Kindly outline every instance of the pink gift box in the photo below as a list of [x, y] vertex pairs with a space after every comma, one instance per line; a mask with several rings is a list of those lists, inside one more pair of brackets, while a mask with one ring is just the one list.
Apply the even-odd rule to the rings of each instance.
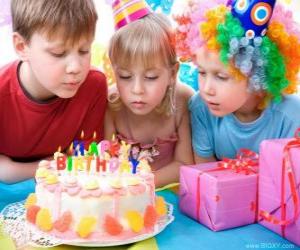
[[254, 223], [256, 222], [257, 208], [256, 210], [258, 175], [254, 173], [245, 174], [245, 172], [237, 172], [232, 169], [225, 169], [214, 171], [210, 170], [218, 168], [218, 162], [207, 163], [189, 166], [182, 166], [180, 169], [180, 192], [179, 205], [182, 212], [203, 224], [214, 231], [218, 231]]
[[[300, 140], [298, 137], [298, 146], [295, 147], [288, 150], [291, 161], [291, 167], [288, 171], [288, 165], [285, 172], [283, 169], [283, 162], [284, 152], [284, 148], [288, 143], [297, 142], [295, 139], [282, 139], [266, 140], [261, 143], [260, 150], [260, 165], [259, 188], [259, 219], [259, 223], [264, 226], [277, 233], [294, 243], [300, 246], [300, 217], [298, 212], [299, 210], [300, 176]], [[293, 192], [291, 192], [290, 179], [295, 183]], [[284, 176], [284, 186], [282, 179]]]

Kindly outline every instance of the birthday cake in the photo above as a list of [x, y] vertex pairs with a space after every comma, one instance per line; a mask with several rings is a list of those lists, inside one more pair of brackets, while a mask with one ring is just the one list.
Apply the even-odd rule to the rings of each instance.
[[35, 193], [29, 195], [25, 203], [26, 213], [26, 219], [30, 225], [55, 237], [68, 241], [77, 241], [100, 242], [126, 240], [136, 236], [153, 232], [159, 222], [167, 213], [167, 207], [162, 197], [156, 197], [155, 193], [154, 176], [147, 162], [143, 157], [141, 152], [133, 151], [129, 145], [125, 143], [120, 144], [115, 141], [103, 141], [99, 144], [92, 143], [87, 151], [75, 149], [75, 153], [67, 155], [56, 151], [53, 161], [41, 161], [36, 172], [36, 186]]

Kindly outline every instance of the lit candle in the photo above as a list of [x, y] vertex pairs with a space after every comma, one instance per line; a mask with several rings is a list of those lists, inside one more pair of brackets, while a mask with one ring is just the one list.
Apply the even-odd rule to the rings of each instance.
[[104, 140], [99, 143], [100, 155], [104, 155], [105, 152], [110, 149], [110, 142], [108, 140]]
[[130, 172], [130, 164], [128, 160], [123, 160], [120, 165], [120, 169], [119, 167], [120, 173], [126, 172]]
[[55, 152], [53, 157], [55, 161], [56, 160], [58, 160], [56, 159], [60, 156], [64, 156], [63, 155], [61, 152], [61, 146], [59, 146], [57, 151]]
[[68, 156], [67, 159], [67, 168], [68, 172], [71, 172], [72, 170], [72, 156]]
[[94, 155], [98, 156], [99, 155], [98, 151], [98, 147], [96, 142], [92, 142], [89, 147], [89, 155]]
[[96, 158], [96, 172], [101, 172], [99, 171], [104, 172], [106, 171], [106, 160], [99, 156], [99, 157]]
[[83, 140], [84, 136], [84, 132], [82, 129], [80, 139], [81, 139], [80, 146], [80, 151], [82, 156], [84, 156], [84, 141]]
[[111, 157], [113, 158], [110, 158], [109, 163], [109, 168], [111, 173], [115, 172], [118, 168], [119, 166], [119, 159], [115, 157]]
[[65, 160], [66, 162], [66, 158], [63, 154], [63, 156], [58, 156], [57, 159], [57, 170], [64, 170], [66, 167]]
[[132, 164], [132, 174], [136, 174], [138, 163], [139, 165], [139, 161], [133, 158], [130, 159], [130, 160]]
[[120, 145], [116, 139], [114, 133], [112, 137], [112, 142], [110, 146], [110, 153], [112, 157], [115, 156], [117, 157], [120, 149]]
[[73, 155], [73, 141], [70, 146], [68, 151], [69, 155]]
[[75, 156], [77, 156], [80, 154], [77, 152], [81, 152], [80, 153], [83, 157], [84, 153], [84, 142], [82, 141], [84, 137], [84, 131], [82, 131], [80, 137], [81, 141], [77, 140], [74, 140], [74, 146]]

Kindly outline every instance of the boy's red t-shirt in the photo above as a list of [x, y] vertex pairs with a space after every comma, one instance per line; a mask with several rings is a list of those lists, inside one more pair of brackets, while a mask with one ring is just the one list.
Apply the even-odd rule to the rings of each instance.
[[16, 160], [25, 161], [30, 161], [35, 160], [52, 155], [60, 146], [63, 151], [68, 149], [73, 140], [81, 140], [81, 131], [84, 131], [84, 135], [85, 147], [92, 141], [94, 132], [96, 132], [96, 141], [102, 140], [104, 135], [104, 118], [107, 100], [107, 86], [105, 76], [100, 72], [96, 70], [90, 70], [86, 79], [74, 97], [65, 99], [61, 98], [57, 98], [45, 103], [38, 103], [27, 97], [22, 88], [18, 79], [18, 66], [21, 62], [17, 61], [7, 65], [0, 69], [0, 154], [8, 156]]

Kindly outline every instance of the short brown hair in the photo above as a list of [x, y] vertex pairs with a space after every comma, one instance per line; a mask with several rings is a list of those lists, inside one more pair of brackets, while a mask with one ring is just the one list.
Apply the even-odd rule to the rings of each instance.
[[49, 39], [56, 37], [58, 28], [63, 30], [63, 40], [69, 42], [73, 43], [79, 40], [82, 37], [87, 36], [93, 37], [95, 32], [97, 16], [93, 0], [11, 0], [11, 8], [13, 24], [13, 31], [17, 32], [24, 37], [25, 40], [29, 42], [34, 32], [45, 32]]

